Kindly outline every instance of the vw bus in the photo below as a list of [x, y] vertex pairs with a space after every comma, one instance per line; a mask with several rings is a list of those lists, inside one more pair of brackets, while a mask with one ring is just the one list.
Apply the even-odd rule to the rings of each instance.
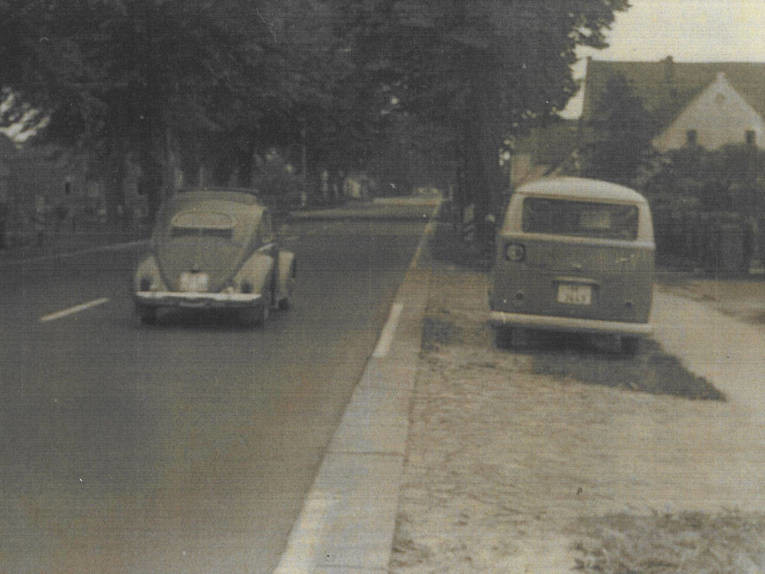
[[641, 338], [651, 334], [650, 314], [652, 299], [655, 247], [651, 214], [647, 201], [637, 192], [621, 185], [590, 179], [565, 177], [538, 180], [518, 188], [511, 197], [496, 242], [496, 250], [489, 290], [490, 324], [505, 333], [514, 327], [618, 335], [624, 352], [634, 354]]

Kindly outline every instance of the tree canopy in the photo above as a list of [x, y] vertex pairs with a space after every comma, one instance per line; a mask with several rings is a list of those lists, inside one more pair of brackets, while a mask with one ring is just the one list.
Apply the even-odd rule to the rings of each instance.
[[615, 12], [628, 8], [628, 0], [364, 0], [0, 0], [0, 54], [6, 63], [0, 75], [6, 124], [22, 122], [38, 130], [40, 138], [83, 150], [101, 162], [116, 187], [126, 156], [140, 164], [147, 190], [156, 204], [159, 184], [174, 152], [192, 175], [197, 164], [204, 162], [221, 181], [236, 173], [246, 183], [253, 168], [252, 156], [271, 147], [305, 147], [310, 164], [346, 170], [367, 165], [388, 129], [399, 138], [402, 123], [437, 126], [442, 150], [448, 142], [461, 165], [465, 200], [474, 202], [480, 215], [493, 210], [504, 185], [498, 167], [499, 151], [507, 137], [526, 123], [561, 111], [576, 88], [571, 69], [579, 45], [602, 47]]
[[637, 175], [639, 170], [645, 163], [652, 150], [651, 140], [655, 134], [655, 125], [630, 83], [623, 75], [615, 74], [609, 78], [601, 97], [602, 101], [597, 105], [602, 114], [588, 126], [592, 134], [584, 150], [584, 171], [587, 176], [629, 185]]
[[352, 38], [350, 45], [356, 66], [365, 71], [395, 96], [398, 107], [451, 128], [462, 165], [464, 201], [475, 203], [478, 216], [498, 210], [502, 189], [507, 185], [501, 178], [498, 162], [499, 151], [507, 137], [521, 129], [526, 124], [554, 114], [563, 109], [577, 88], [572, 72], [577, 46], [606, 47], [605, 32], [614, 20], [614, 12], [629, 8], [627, 0], [558, 0], [547, 2], [523, 0], [371, 0], [361, 3], [350, 0], [333, 0], [344, 17], [340, 24], [341, 36]]

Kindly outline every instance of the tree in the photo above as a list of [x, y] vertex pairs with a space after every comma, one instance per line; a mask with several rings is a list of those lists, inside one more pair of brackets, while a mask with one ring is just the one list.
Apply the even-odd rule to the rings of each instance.
[[[651, 152], [651, 141], [654, 134], [654, 123], [624, 75], [616, 74], [608, 79], [597, 109], [601, 110], [601, 115], [591, 122], [592, 138], [585, 150], [584, 171], [586, 176], [626, 184], [631, 183]], [[687, 157], [690, 162], [694, 156]]]
[[604, 31], [613, 22], [614, 12], [628, 8], [627, 0], [558, 0], [551, 2], [523, 0], [374, 0], [360, 3], [349, 0], [333, 0], [344, 17], [339, 23], [342, 35], [350, 38], [349, 49], [357, 68], [373, 78], [380, 90], [386, 90], [397, 100], [397, 107], [451, 129], [457, 146], [456, 154], [462, 158], [464, 178], [463, 201], [474, 203], [479, 220], [489, 213], [499, 211], [504, 183], [498, 160], [504, 140], [527, 122], [562, 110], [577, 87], [570, 67], [576, 60], [576, 46], [605, 47]]
[[[161, 189], [171, 141], [189, 133], [221, 133], [230, 127], [224, 122], [244, 99], [243, 92], [255, 93], [252, 78], [269, 63], [266, 54], [272, 33], [258, 11], [260, 3], [241, 0], [206, 1], [200, 0], [11, 0], [0, 4], [0, 18], [5, 35], [0, 51], [11, 63], [1, 81], [8, 106], [3, 115], [6, 123], [22, 121], [38, 132], [37, 140], [59, 143], [88, 154], [102, 170], [107, 183], [107, 209], [111, 216], [120, 200], [121, 176], [128, 156], [138, 163], [142, 172], [142, 189], [146, 192], [151, 211], [161, 202]], [[256, 85], [269, 86], [268, 80]]]

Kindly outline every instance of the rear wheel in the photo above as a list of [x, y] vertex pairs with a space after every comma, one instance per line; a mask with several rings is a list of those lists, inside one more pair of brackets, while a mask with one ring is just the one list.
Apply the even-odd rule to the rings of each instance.
[[155, 307], [145, 305], [137, 304], [136, 309], [139, 319], [142, 324], [148, 325], [152, 325], [156, 323], [157, 315], [157, 308]]
[[495, 327], [494, 339], [496, 347], [502, 349], [510, 349], [513, 345], [513, 329], [510, 327]]
[[272, 303], [272, 295], [270, 290], [263, 293], [262, 304], [258, 306], [244, 309], [240, 311], [240, 320], [243, 325], [250, 327], [254, 327], [260, 325], [264, 325], [269, 316]]
[[292, 306], [292, 296], [291, 294], [294, 287], [294, 283], [296, 274], [296, 267], [294, 261], [291, 266], [286, 288], [287, 292], [287, 295], [278, 301], [278, 308], [281, 310], [289, 310]]

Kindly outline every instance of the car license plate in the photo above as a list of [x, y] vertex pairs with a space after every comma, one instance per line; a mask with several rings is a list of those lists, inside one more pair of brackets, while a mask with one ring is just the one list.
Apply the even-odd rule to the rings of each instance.
[[208, 274], [204, 273], [182, 272], [180, 278], [180, 290], [184, 292], [206, 292], [208, 288], [209, 278]]
[[570, 284], [563, 283], [558, 285], [557, 300], [560, 303], [578, 305], [591, 305], [592, 299], [592, 288], [590, 285]]

